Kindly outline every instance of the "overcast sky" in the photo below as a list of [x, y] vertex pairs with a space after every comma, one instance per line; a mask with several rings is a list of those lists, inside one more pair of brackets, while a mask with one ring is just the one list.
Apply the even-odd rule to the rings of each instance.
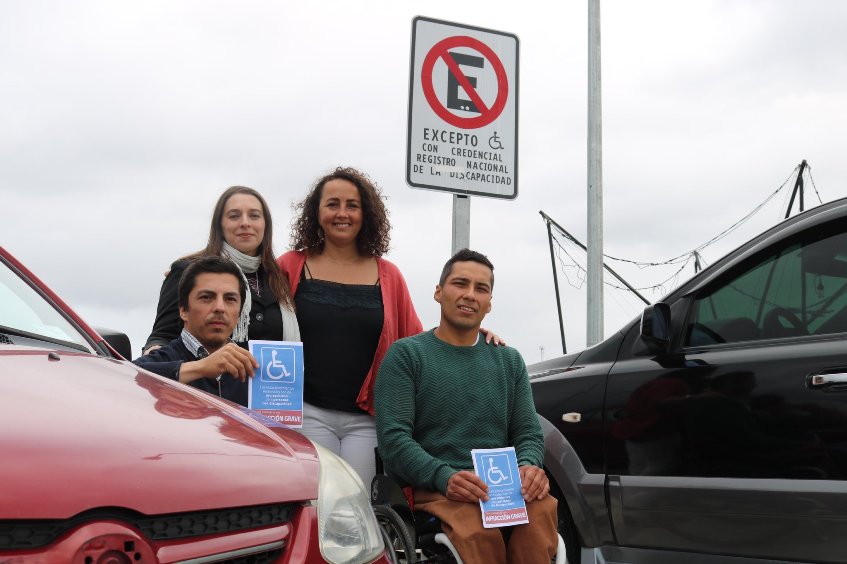
[[[228, 185], [256, 187], [268, 199], [276, 226], [275, 252], [287, 251], [291, 204], [301, 199], [314, 180], [339, 164], [358, 167], [370, 174], [385, 192], [393, 226], [390, 259], [402, 269], [425, 327], [436, 326], [439, 312], [431, 296], [441, 267], [451, 252], [451, 195], [410, 188], [404, 183], [411, 21], [420, 15], [515, 33], [520, 39], [520, 191], [516, 200], [471, 199], [471, 247], [488, 254], [495, 266], [494, 309], [484, 323], [517, 347], [529, 363], [561, 353], [550, 257], [541, 209], [582, 240], [586, 234], [587, 2], [420, 1], [294, 2], [3, 0], [0, 4], [0, 243], [32, 269], [91, 323], [128, 332], [136, 355], [151, 329], [163, 274], [174, 259], [203, 247], [214, 202]], [[847, 195], [844, 135], [847, 130], [847, 3], [840, 1], [660, 1], [602, 0], [603, 188], [606, 254], [643, 261], [659, 261], [688, 252], [736, 222], [783, 184], [805, 158], [823, 202]], [[560, 269], [568, 349], [585, 346], [585, 292], [573, 268]], [[783, 215], [791, 186], [790, 182], [754, 219], [702, 255], [710, 263]], [[611, 289], [606, 292], [606, 336], [640, 313], [640, 302]], [[637, 286], [649, 286], [667, 278], [674, 271], [611, 265]], [[812, 189], [806, 195], [807, 206], [818, 202]], [[645, 292], [652, 301], [663, 292]]]

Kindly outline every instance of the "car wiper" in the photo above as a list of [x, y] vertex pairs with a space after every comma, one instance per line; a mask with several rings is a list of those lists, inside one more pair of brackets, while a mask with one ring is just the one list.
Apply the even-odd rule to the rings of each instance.
[[84, 352], [92, 352], [84, 346], [77, 343], [55, 338], [10, 327], [4, 325], [0, 325], [0, 334], [12, 335], [45, 342], [70, 348]]

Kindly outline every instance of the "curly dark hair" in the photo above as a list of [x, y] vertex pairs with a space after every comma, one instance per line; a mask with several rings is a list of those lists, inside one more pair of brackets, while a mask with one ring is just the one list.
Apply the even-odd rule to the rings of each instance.
[[347, 180], [357, 187], [361, 199], [363, 220], [357, 239], [357, 248], [360, 255], [380, 257], [389, 250], [390, 236], [390, 223], [388, 219], [388, 212], [383, 202], [384, 197], [378, 186], [368, 178], [366, 174], [352, 167], [337, 167], [334, 171], [319, 179], [304, 199], [292, 207], [300, 214], [292, 221], [291, 244], [296, 251], [308, 250], [320, 254], [324, 247], [324, 237], [318, 221], [318, 214], [323, 188], [330, 180]]

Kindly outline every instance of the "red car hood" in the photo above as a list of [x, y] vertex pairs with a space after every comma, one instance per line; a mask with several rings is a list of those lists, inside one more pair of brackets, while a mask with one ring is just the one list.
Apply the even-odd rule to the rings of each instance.
[[96, 507], [125, 507], [147, 515], [313, 499], [317, 498], [319, 463], [313, 444], [293, 430], [266, 428], [238, 409], [200, 392], [147, 373], [130, 364], [91, 355], [0, 345], [0, 519], [62, 519]]

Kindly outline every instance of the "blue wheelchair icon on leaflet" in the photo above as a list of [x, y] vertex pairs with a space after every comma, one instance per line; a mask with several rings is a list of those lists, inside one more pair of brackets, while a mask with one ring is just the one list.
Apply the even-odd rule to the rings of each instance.
[[261, 380], [270, 383], [281, 383], [290, 384], [294, 383], [295, 378], [294, 369], [294, 363], [295, 357], [293, 349], [287, 348], [267, 348], [262, 349], [261, 370]]
[[485, 475], [486, 481], [489, 485], [494, 487], [511, 485], [513, 481], [508, 461], [508, 457], [505, 455], [484, 456]]

